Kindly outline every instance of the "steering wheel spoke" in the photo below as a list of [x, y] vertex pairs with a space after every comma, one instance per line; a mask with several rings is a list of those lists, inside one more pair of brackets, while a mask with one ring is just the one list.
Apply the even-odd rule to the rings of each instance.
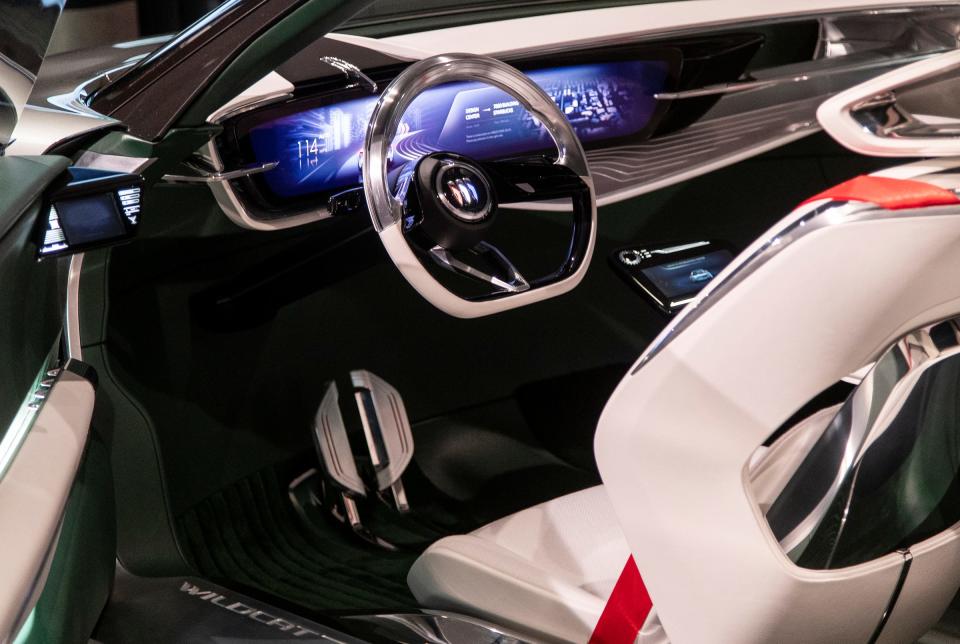
[[471, 265], [455, 256], [452, 251], [440, 246], [434, 246], [429, 252], [432, 259], [441, 266], [453, 272], [491, 285], [500, 293], [520, 293], [530, 289], [530, 284], [500, 250], [488, 242], [481, 242], [467, 252], [485, 260], [489, 264], [496, 267], [501, 275], [495, 275]]
[[500, 203], [522, 203], [570, 198], [589, 198], [590, 188], [580, 176], [569, 168], [540, 158], [520, 161], [493, 161], [482, 164], [492, 178]]

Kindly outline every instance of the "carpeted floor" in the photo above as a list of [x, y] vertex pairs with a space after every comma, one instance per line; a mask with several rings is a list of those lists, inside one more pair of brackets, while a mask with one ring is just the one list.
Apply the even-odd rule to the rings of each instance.
[[566, 463], [544, 450], [536, 436], [503, 436], [482, 428], [526, 426], [511, 405], [507, 416], [481, 410], [458, 419], [444, 418], [418, 426], [418, 453], [430, 470], [421, 469], [419, 460], [410, 465], [403, 478], [412, 511], [401, 516], [381, 501], [370, 498], [360, 505], [362, 520], [376, 535], [402, 548], [394, 553], [368, 545], [309, 503], [308, 520], [303, 518], [289, 498], [289, 483], [316, 464], [311, 455], [261, 471], [234, 483], [190, 509], [176, 521], [181, 547], [200, 577], [314, 611], [334, 613], [412, 608], [417, 606], [406, 585], [406, 573], [423, 550], [442, 536], [467, 532], [500, 517], [560, 495], [597, 484], [596, 475]]
[[287, 495], [287, 483], [276, 470], [266, 470], [238, 482], [206, 500], [181, 517], [178, 521], [182, 546], [200, 575], [216, 580], [232, 581], [283, 598], [289, 602], [317, 611], [344, 611], [415, 607], [415, 602], [405, 583], [406, 574], [419, 552], [446, 531], [430, 522], [414, 517], [385, 520], [378, 515], [390, 512], [384, 507], [370, 523], [382, 537], [415, 544], [401, 552], [392, 553], [369, 546], [348, 534], [335, 523], [320, 521], [307, 524], [296, 512]]

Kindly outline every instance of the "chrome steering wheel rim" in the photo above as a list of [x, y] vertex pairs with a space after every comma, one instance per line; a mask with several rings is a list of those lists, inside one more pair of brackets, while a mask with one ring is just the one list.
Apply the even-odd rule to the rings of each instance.
[[[597, 216], [595, 189], [584, 150], [572, 126], [549, 95], [526, 75], [504, 62], [488, 57], [470, 54], [454, 53], [430, 57], [410, 65], [387, 87], [373, 110], [364, 143], [361, 163], [365, 197], [372, 222], [392, 260], [415, 289], [427, 300], [450, 315], [466, 318], [488, 315], [557, 296], [574, 288], [582, 279], [591, 260], [596, 238]], [[419, 262], [403, 237], [401, 224], [404, 212], [403, 201], [394, 195], [389, 185], [388, 165], [391, 146], [406, 110], [420, 94], [431, 87], [457, 81], [474, 81], [492, 85], [512, 96], [542, 124], [555, 143], [558, 155], [554, 165], [563, 166], [579, 177], [589, 192], [589, 238], [577, 269], [567, 277], [548, 285], [489, 301], [468, 300], [453, 293], [437, 282]]]

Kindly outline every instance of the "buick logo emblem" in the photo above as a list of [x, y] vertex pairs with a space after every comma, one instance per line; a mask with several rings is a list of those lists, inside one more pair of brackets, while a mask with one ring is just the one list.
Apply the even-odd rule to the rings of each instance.
[[487, 218], [491, 213], [493, 201], [489, 183], [481, 170], [469, 164], [459, 161], [448, 161], [438, 171], [436, 181], [436, 190], [439, 200], [454, 217], [467, 223], [477, 223]]

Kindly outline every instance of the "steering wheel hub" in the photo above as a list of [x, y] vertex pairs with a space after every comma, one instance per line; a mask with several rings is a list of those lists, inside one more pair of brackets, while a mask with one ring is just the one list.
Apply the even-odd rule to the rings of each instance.
[[436, 174], [435, 185], [436, 193], [440, 201], [455, 218], [469, 224], [481, 222], [491, 216], [494, 208], [494, 203], [491, 186], [483, 171], [469, 163], [458, 160], [442, 161]]

